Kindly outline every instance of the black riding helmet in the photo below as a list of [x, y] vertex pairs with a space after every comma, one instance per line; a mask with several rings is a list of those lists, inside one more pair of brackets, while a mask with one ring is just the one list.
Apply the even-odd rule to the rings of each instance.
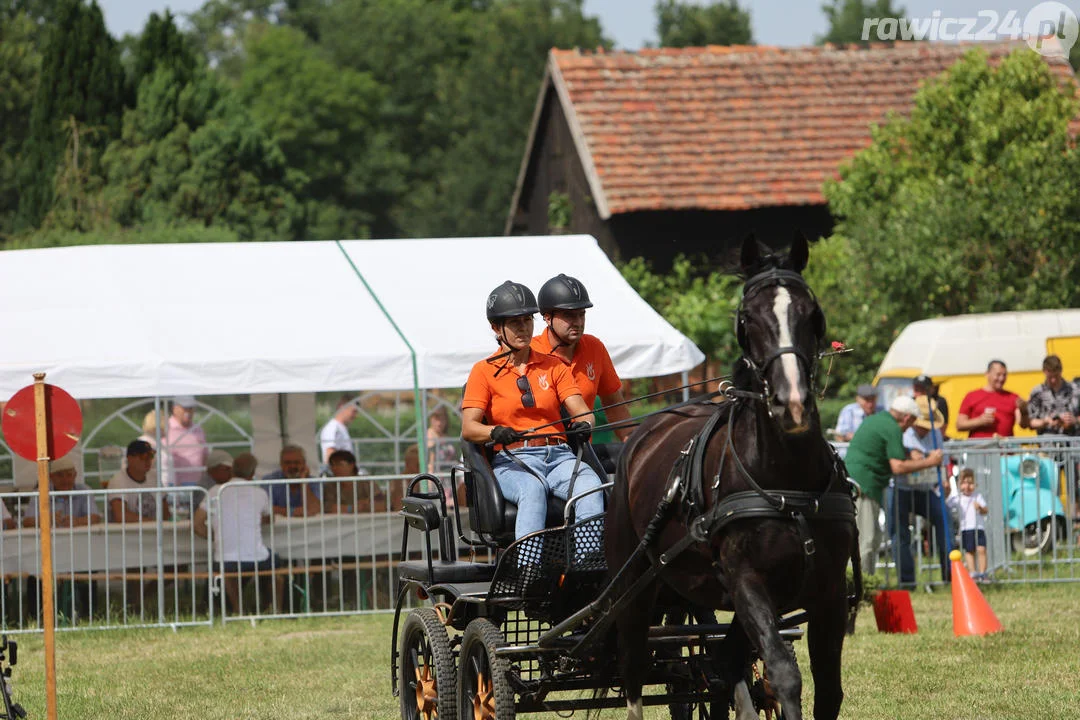
[[538, 312], [536, 300], [531, 290], [522, 284], [513, 282], [508, 280], [493, 290], [488, 296], [486, 306], [487, 318], [490, 322], [494, 322], [520, 316], [532, 315]]
[[575, 278], [562, 274], [545, 281], [538, 294], [540, 312], [546, 314], [558, 310], [577, 310], [593, 307], [587, 291], [582, 283]]

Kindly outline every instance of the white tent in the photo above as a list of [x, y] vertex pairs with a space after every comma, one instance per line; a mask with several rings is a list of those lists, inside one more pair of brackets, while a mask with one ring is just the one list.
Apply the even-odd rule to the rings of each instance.
[[605, 340], [619, 374], [629, 378], [682, 372], [704, 361], [702, 353], [639, 298], [589, 235], [460, 239], [93, 246], [0, 252], [0, 301], [7, 310], [0, 317], [0, 400], [33, 381], [32, 372], [45, 371], [48, 381], [83, 399], [92, 398], [372, 390], [461, 387], [472, 364], [496, 346], [483, 314], [487, 293], [508, 278], [536, 288], [546, 279], [562, 271], [582, 279], [596, 305], [589, 313], [587, 330]]

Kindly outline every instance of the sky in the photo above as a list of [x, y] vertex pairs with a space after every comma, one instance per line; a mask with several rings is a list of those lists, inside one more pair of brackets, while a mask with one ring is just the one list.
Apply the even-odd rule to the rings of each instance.
[[[750, 9], [755, 42], [764, 45], [794, 46], [812, 44], [816, 35], [824, 34], [827, 25], [820, 9], [821, 0], [740, 0], [740, 6]], [[632, 50], [641, 48], [646, 42], [656, 42], [654, 0], [584, 0], [586, 14], [599, 16], [605, 33], [614, 39], [618, 48]], [[168, 6], [177, 16], [194, 11], [203, 4], [203, 0], [97, 0], [103, 11], [108, 28], [116, 36], [140, 31], [150, 13], [163, 11]], [[946, 16], [978, 18], [980, 11], [995, 11], [1003, 18], [1009, 10], [1015, 10], [1022, 19], [1031, 8], [1039, 3], [1029, 0], [894, 0], [894, 6], [904, 8], [909, 18], [930, 18], [936, 9]], [[1064, 0], [1066, 6], [1080, 12], [1080, 0]], [[989, 19], [979, 20], [979, 28], [985, 27]]]

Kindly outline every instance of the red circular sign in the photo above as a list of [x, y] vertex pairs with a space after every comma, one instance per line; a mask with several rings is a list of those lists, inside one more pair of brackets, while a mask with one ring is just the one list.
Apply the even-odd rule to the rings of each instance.
[[[49, 426], [47, 435], [49, 459], [55, 460], [67, 454], [79, 441], [82, 429], [82, 413], [77, 401], [66, 391], [54, 385], [45, 384], [45, 397], [46, 415]], [[3, 409], [1, 428], [6, 442], [13, 452], [26, 459], [36, 463], [38, 456], [35, 411], [34, 385], [30, 385], [17, 391]]]

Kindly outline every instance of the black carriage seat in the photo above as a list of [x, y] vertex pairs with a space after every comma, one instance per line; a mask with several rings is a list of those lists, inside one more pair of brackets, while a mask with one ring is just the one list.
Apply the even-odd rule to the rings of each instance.
[[[462, 452], [465, 468], [464, 479], [468, 506], [470, 527], [479, 537], [501, 548], [506, 548], [514, 541], [517, 506], [505, 499], [492, 470], [493, 453], [491, 449], [478, 444], [462, 441]], [[547, 528], [560, 526], [564, 523], [565, 501], [549, 493], [546, 522]], [[607, 472], [589, 443], [581, 458], [605, 481], [607, 477]]]

